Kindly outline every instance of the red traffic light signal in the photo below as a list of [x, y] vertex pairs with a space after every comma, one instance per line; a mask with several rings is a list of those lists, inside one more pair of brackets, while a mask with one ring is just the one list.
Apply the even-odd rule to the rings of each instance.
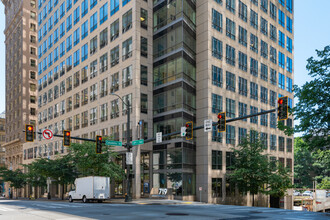
[[186, 133], [185, 137], [186, 135], [186, 140], [190, 140], [193, 139], [193, 123], [191, 120], [190, 122], [186, 122]]
[[286, 97], [282, 97], [278, 99], [278, 119], [279, 121], [284, 120], [286, 120], [288, 117], [288, 96], [284, 96]]
[[25, 138], [26, 142], [33, 142], [34, 140], [34, 130], [33, 125], [26, 125], [25, 134]]
[[96, 137], [96, 152], [97, 154], [101, 154], [102, 152], [102, 136], [98, 135]]
[[71, 131], [67, 130], [64, 130], [63, 133], [64, 133], [63, 138], [63, 146], [70, 146], [71, 144]]
[[226, 112], [220, 112], [222, 113], [218, 113], [218, 121], [217, 126], [218, 132], [225, 132], [226, 130]]

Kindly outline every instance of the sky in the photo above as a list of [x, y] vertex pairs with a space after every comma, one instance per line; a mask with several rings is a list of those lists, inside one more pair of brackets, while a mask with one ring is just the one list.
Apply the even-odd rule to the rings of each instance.
[[[316, 57], [315, 49], [322, 50], [326, 45], [330, 44], [330, 15], [329, 11], [330, 5], [330, 0], [294, 0], [294, 76], [294, 84], [301, 86], [307, 81], [311, 80], [306, 70], [307, 59], [312, 56]], [[5, 28], [5, 21], [4, 6], [0, 2], [0, 58], [0, 113], [5, 110], [5, 43], [4, 45], [5, 37], [3, 32]]]

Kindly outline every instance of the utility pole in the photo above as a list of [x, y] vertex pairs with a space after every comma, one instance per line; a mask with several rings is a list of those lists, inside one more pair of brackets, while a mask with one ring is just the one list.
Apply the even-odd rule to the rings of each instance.
[[[127, 101], [127, 105], [122, 99], [122, 101], [127, 107], [127, 147], [126, 145], [127, 149], [128, 154], [129, 154], [131, 149], [130, 138], [130, 105], [129, 101]], [[132, 197], [130, 195], [130, 164], [127, 164], [127, 191], [125, 197], [125, 202], [129, 202], [132, 201]]]

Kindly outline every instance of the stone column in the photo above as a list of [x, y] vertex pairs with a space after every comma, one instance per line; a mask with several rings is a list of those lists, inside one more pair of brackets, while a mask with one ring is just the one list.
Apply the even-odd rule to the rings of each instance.
[[133, 199], [140, 199], [141, 195], [141, 173], [140, 169], [141, 159], [141, 147], [139, 146], [135, 146], [132, 148], [133, 156], [133, 171], [134, 177], [132, 180], [132, 187], [133, 191], [132, 196]]

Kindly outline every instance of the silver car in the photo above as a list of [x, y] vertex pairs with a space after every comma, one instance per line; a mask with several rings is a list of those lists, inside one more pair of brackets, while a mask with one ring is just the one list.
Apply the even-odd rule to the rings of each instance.
[[304, 196], [311, 196], [312, 198], [313, 194], [311, 191], [306, 191], [301, 195]]

